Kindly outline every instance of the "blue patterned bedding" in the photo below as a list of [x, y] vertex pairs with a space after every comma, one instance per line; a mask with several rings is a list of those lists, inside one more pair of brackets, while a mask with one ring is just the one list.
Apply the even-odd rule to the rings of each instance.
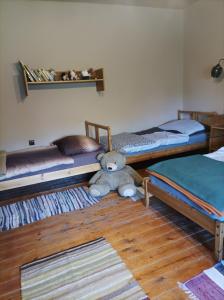
[[200, 132], [202, 133], [195, 134], [191, 136], [189, 136], [189, 141], [185, 143], [168, 145], [164, 146], [159, 146], [153, 149], [151, 149], [147, 151], [142, 151], [127, 153], [124, 155], [129, 156], [138, 155], [150, 152], [157, 152], [166, 150], [171, 149], [177, 147], [191, 145], [202, 143], [207, 141], [208, 139], [208, 134], [205, 132]]
[[[208, 137], [206, 132], [201, 132], [190, 136], [177, 133], [165, 132], [160, 130], [161, 132], [157, 131], [156, 127], [153, 132], [146, 131], [142, 133], [143, 132], [137, 133], [123, 133], [112, 136], [112, 145], [113, 149], [128, 156], [150, 152], [159, 151], [172, 148], [193, 144], [201, 143], [206, 141]], [[100, 141], [106, 149], [108, 148], [107, 143], [107, 136], [102, 136]], [[156, 132], [158, 136], [158, 139], [154, 138]], [[168, 137], [165, 140], [165, 135]]]
[[[112, 138], [112, 144], [113, 150], [126, 154], [126, 153], [130, 153], [150, 150], [159, 146], [160, 144], [159, 142], [154, 140], [150, 140], [144, 137], [144, 135], [138, 135], [131, 133], [120, 133], [122, 134], [113, 135]], [[106, 150], [108, 148], [107, 143], [107, 138], [108, 137], [104, 136], [100, 139], [101, 145], [102, 143]]]

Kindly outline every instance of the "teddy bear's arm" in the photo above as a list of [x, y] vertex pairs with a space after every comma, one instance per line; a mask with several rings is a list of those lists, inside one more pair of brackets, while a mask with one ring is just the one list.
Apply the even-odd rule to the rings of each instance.
[[125, 167], [126, 170], [129, 174], [134, 180], [135, 184], [139, 186], [142, 185], [143, 179], [133, 168], [127, 165]]
[[95, 184], [98, 179], [99, 179], [103, 172], [103, 170], [99, 170], [96, 174], [95, 173], [91, 179], [90, 178], [89, 184]]

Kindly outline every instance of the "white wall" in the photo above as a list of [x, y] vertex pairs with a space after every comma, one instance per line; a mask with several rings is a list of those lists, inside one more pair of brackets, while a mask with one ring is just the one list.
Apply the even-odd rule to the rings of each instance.
[[[0, 100], [0, 148], [11, 150], [27, 147], [28, 139], [35, 139], [38, 145], [45, 145], [57, 138], [67, 134], [84, 133], [84, 119], [96, 122], [111, 125], [114, 132], [144, 129], [175, 117], [177, 109], [182, 108], [182, 31], [183, 11], [179, 10], [144, 7], [79, 3], [63, 1], [42, 1], [2, 0], [0, 4]], [[103, 96], [99, 96], [94, 87], [82, 88], [42, 89], [30, 91], [30, 95], [26, 98], [21, 97], [19, 73], [15, 63], [20, 59], [34, 68], [39, 67], [53, 67], [59, 70], [74, 68], [103, 67], [105, 71], [105, 85], [106, 89]], [[214, 58], [212, 62], [216, 61], [218, 54]]]
[[219, 58], [224, 57], [224, 0], [200, 0], [186, 9], [184, 15], [184, 90], [184, 108], [192, 110], [217, 111], [219, 113], [224, 113], [224, 80], [215, 80], [211, 78], [210, 73], [212, 66], [218, 63]]

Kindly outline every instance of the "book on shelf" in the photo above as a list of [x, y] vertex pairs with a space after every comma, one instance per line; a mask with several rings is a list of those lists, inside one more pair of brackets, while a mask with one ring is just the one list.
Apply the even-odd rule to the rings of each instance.
[[37, 80], [35, 81], [39, 82], [42, 81], [41, 76], [40, 78], [39, 72], [35, 69], [33, 70], [36, 76]]
[[43, 80], [44, 81], [48, 81], [48, 79], [45, 74], [42, 68], [38, 69], [38, 70]]
[[27, 74], [30, 74], [28, 75], [29, 79], [33, 82], [36, 81], [36, 80], [32, 73], [33, 73], [31, 68], [27, 65], [23, 65], [25, 66], [25, 71], [26, 69]]
[[54, 80], [54, 76], [47, 70], [43, 68], [36, 69], [32, 69], [27, 65], [23, 64], [22, 60], [21, 62], [20, 60], [19, 62], [23, 70], [24, 71], [27, 78], [28, 82], [39, 82], [48, 81], [52, 81]]
[[38, 78], [34, 71], [34, 70], [29, 68], [30, 72], [32, 76], [37, 83], [38, 79]]
[[27, 77], [28, 80], [32, 82], [36, 79], [33, 78], [28, 66], [23, 64], [20, 60], [19, 62], [20, 64]]
[[49, 71], [43, 68], [41, 69], [42, 75], [45, 79], [47, 81], [53, 81], [54, 79], [52, 75], [51, 75]]
[[48, 71], [50, 70], [45, 70], [45, 72], [46, 72], [48, 77], [50, 81], [54, 81], [54, 76], [53, 72]]
[[47, 81], [50, 81], [49, 75], [47, 70], [43, 69], [42, 68], [42, 72]]
[[42, 80], [42, 82], [47, 80], [44, 79], [46, 78], [44, 78], [42, 73], [40, 69], [36, 69], [36, 71], [41, 82]]

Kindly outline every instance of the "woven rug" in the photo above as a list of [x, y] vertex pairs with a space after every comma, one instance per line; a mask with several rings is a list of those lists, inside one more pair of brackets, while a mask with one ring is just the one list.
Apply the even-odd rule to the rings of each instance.
[[223, 300], [224, 298], [224, 261], [221, 261], [213, 267], [206, 270], [184, 283], [179, 283], [179, 287], [189, 296], [189, 299], [198, 300]]
[[0, 207], [0, 231], [4, 231], [15, 228], [41, 220], [42, 220], [48, 217], [81, 209], [91, 206], [99, 201], [99, 199], [92, 197], [84, 187], [77, 187], [79, 188], [68, 189], [68, 190], [37, 196], [37, 197], [11, 204]]
[[88, 300], [99, 299], [104, 300], [117, 299], [144, 300], [149, 299], [139, 285], [134, 279], [131, 273], [111, 245], [104, 238], [99, 239], [59, 253], [25, 265], [21, 267], [21, 290], [22, 300], [40, 299], [44, 300], [49, 299], [75, 299], [79, 300], [84, 299]]

